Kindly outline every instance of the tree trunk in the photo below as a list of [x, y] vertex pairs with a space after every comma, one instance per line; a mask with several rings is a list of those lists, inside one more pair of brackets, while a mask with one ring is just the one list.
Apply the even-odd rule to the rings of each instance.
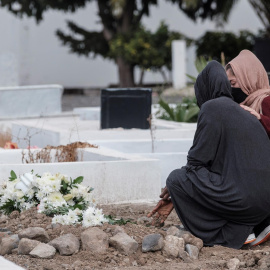
[[141, 71], [140, 75], [139, 86], [142, 87], [143, 85], [143, 81], [145, 70], [146, 69], [142, 68]]
[[119, 57], [118, 57], [116, 61], [118, 67], [119, 81], [119, 87], [134, 87], [134, 67], [131, 65], [125, 62], [123, 58]]

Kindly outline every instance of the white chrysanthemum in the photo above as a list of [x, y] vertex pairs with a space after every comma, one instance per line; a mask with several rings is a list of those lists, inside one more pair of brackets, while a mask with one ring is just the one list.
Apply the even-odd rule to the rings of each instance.
[[23, 210], [27, 210], [33, 207], [34, 207], [35, 204], [32, 202], [24, 202], [20, 204], [20, 208]]
[[77, 197], [78, 193], [78, 189], [76, 188], [74, 188], [70, 190], [70, 193], [73, 197]]
[[53, 192], [53, 188], [52, 190], [51, 186], [47, 185], [43, 185], [41, 189], [40, 187], [40, 191], [44, 194], [47, 195]]
[[40, 177], [42, 178], [51, 177], [53, 175], [51, 173], [47, 172], [43, 173], [44, 174]]
[[30, 199], [32, 199], [34, 195], [34, 190], [33, 189], [29, 189], [26, 193], [25, 195]]
[[74, 224], [78, 222], [78, 217], [75, 211], [69, 210], [68, 214], [67, 215], [67, 219], [69, 223], [70, 224]]
[[82, 214], [83, 211], [78, 208], [77, 208], [73, 211], [78, 215]]
[[43, 193], [40, 189], [39, 191], [35, 193], [35, 195], [40, 202], [46, 195], [47, 194]]
[[82, 225], [83, 227], [87, 227], [94, 226], [93, 222], [93, 218], [89, 216], [85, 216], [87, 217], [83, 217]]
[[11, 199], [11, 198], [10, 194], [6, 194], [8, 193], [4, 194], [1, 198], [1, 205], [5, 203], [10, 199]]
[[70, 179], [67, 175], [63, 175], [63, 174], [58, 173], [55, 175], [58, 179], [62, 180], [67, 183], [70, 183]]
[[49, 202], [54, 203], [61, 202], [66, 203], [66, 202], [63, 197], [61, 193], [59, 192], [54, 192], [50, 194], [49, 193], [48, 200]]
[[70, 192], [73, 196], [74, 197], [80, 198], [83, 197], [83, 199], [86, 195], [87, 196], [89, 188], [88, 190], [88, 187], [86, 187], [80, 184], [76, 185], [77, 187], [78, 188], [74, 187]]
[[67, 204], [70, 206], [74, 206], [75, 204], [76, 203], [72, 200], [68, 200], [70, 201], [67, 201]]
[[96, 208], [95, 211], [95, 215], [102, 216], [103, 216], [103, 210], [101, 209]]
[[57, 223], [61, 224], [65, 223], [63, 221], [63, 216], [61, 215], [55, 215], [52, 220], [52, 224], [57, 224]]
[[24, 197], [24, 195], [23, 191], [19, 190], [14, 190], [13, 197], [14, 199], [19, 200]]
[[94, 202], [95, 201], [93, 196], [92, 193], [85, 193], [83, 196], [84, 200], [88, 202]]
[[49, 184], [53, 191], [59, 191], [61, 188], [61, 181], [59, 180], [55, 181], [53, 181], [50, 183]]

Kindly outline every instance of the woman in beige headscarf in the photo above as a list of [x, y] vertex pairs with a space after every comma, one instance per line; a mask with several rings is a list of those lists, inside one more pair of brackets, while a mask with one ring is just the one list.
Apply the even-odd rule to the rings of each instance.
[[227, 75], [232, 87], [232, 93], [236, 102], [240, 103], [240, 106], [244, 109], [248, 111], [256, 117], [261, 122], [270, 138], [270, 89], [268, 77], [266, 72], [261, 62], [253, 53], [248, 50], [244, 50], [239, 53], [239, 55], [229, 62], [226, 67], [226, 71]]
[[[232, 88], [232, 94], [236, 102], [239, 103], [242, 108], [248, 111], [259, 120], [265, 129], [270, 138], [270, 91], [269, 80], [266, 71], [258, 58], [253, 53], [248, 50], [244, 50], [239, 53], [239, 55], [229, 62], [226, 67], [226, 72]], [[270, 239], [270, 218], [268, 218], [254, 228], [254, 232], [256, 239], [249, 245], [254, 246], [260, 244]]]

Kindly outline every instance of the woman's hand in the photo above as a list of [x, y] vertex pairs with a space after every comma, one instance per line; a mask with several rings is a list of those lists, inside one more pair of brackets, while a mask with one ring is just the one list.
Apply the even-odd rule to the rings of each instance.
[[259, 120], [261, 119], [261, 117], [259, 113], [258, 113], [253, 109], [249, 107], [244, 105], [240, 105], [244, 110], [248, 111], [253, 115]]
[[170, 200], [170, 195], [168, 191], [167, 187], [165, 187], [160, 195], [160, 198], [163, 200]]
[[159, 226], [163, 226], [165, 221], [169, 215], [172, 211], [174, 207], [172, 202], [170, 201], [172, 200], [162, 200], [164, 199], [160, 200], [156, 206], [147, 216], [148, 217], [152, 217], [153, 215], [153, 220], [152, 225]]

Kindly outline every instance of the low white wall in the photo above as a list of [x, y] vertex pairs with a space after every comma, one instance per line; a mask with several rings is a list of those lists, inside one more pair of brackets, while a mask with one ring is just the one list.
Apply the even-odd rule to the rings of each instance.
[[144, 153], [139, 155], [145, 158], [157, 159], [160, 161], [161, 179], [161, 185], [162, 187], [166, 186], [166, 182], [167, 178], [172, 171], [186, 165], [187, 163], [187, 152], [175, 152], [177, 153], [171, 152], [167, 153]]
[[57, 146], [61, 144], [60, 139], [60, 133], [56, 131], [49, 130], [43, 129], [39, 127], [36, 128], [31, 126], [26, 126], [19, 124], [13, 123], [12, 126], [12, 141], [17, 142], [19, 148], [24, 149], [24, 148], [28, 148], [30, 142], [30, 146], [37, 146], [41, 148], [48, 146], [46, 145]]
[[61, 113], [62, 110], [61, 105], [61, 100], [63, 92], [63, 87], [60, 85], [40, 85], [36, 86], [29, 86], [7, 87], [0, 87], [0, 119], [11, 118], [17, 118], [36, 117], [54, 115]]
[[[62, 173], [74, 178], [80, 176], [84, 176], [83, 184], [94, 188], [94, 196], [97, 202], [102, 204], [137, 201], [157, 201], [161, 190], [160, 175], [160, 165], [158, 160], [148, 159], [140, 157], [134, 157], [112, 151], [105, 154], [105, 150], [89, 148], [84, 156], [89, 159], [89, 155], [93, 152], [94, 158], [100, 151], [100, 155], [104, 155], [104, 161], [98, 161], [71, 162], [61, 163], [46, 163], [24, 164], [20, 164], [21, 154], [21, 150], [8, 150], [0, 152], [0, 159], [2, 163], [0, 166], [0, 182], [9, 178], [10, 170], [14, 170], [17, 175], [23, 174], [32, 170], [36, 173], [41, 174], [45, 172], [58, 173]], [[113, 157], [115, 161], [110, 161]]]
[[125, 153], [152, 153], [152, 142], [154, 147], [154, 153], [183, 152], [188, 152], [193, 143], [193, 139], [187, 138], [181, 139], [166, 139], [160, 140], [154, 139], [153, 142], [149, 139], [133, 140], [124, 140], [126, 139], [118, 140], [92, 140], [88, 142], [94, 144], [104, 147]]
[[137, 155], [141, 156], [145, 158], [157, 159], [160, 161], [161, 177], [161, 185], [163, 188], [166, 184], [166, 180], [169, 174], [175, 169], [180, 168], [186, 165], [187, 161], [187, 154], [193, 142], [193, 139], [166, 139], [162, 140], [154, 140], [154, 152], [152, 152], [152, 140], [117, 140], [92, 141], [90, 142], [103, 147], [116, 150], [120, 152]]

